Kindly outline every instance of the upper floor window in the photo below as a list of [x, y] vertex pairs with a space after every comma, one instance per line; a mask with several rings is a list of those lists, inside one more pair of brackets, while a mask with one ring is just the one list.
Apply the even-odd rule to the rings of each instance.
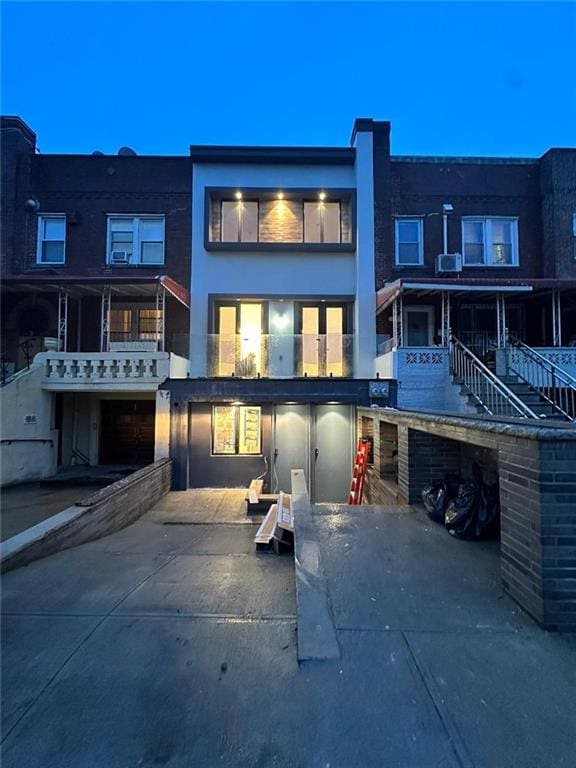
[[108, 263], [115, 264], [164, 264], [164, 216], [108, 216]]
[[511, 218], [493, 217], [495, 218], [464, 218], [462, 224], [463, 266], [518, 266], [518, 246], [517, 219]]
[[341, 215], [339, 202], [326, 202], [321, 200], [318, 202], [304, 202], [304, 241], [308, 243], [341, 243]]
[[398, 218], [395, 222], [395, 241], [396, 245], [395, 254], [396, 265], [405, 266], [419, 266], [423, 264], [423, 232], [422, 219], [416, 218]]
[[49, 215], [39, 215], [38, 225], [37, 264], [65, 264], [66, 215], [60, 214]]
[[252, 201], [243, 201], [241, 198], [234, 201], [223, 200], [221, 204], [221, 242], [258, 242], [258, 202]]

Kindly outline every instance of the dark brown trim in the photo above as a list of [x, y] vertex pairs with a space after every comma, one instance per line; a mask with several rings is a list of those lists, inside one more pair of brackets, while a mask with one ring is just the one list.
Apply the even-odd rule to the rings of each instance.
[[350, 148], [291, 147], [206, 146], [200, 145], [190, 145], [190, 156], [193, 163], [233, 163], [274, 164], [331, 165], [353, 165], [355, 161], [355, 150]]

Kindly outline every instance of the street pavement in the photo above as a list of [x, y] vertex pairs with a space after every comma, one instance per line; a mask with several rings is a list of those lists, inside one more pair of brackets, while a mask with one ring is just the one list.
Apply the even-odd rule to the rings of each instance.
[[314, 523], [341, 658], [298, 663], [294, 566], [292, 556], [254, 552], [255, 523], [246, 520], [240, 495], [233, 491], [192, 491], [169, 495], [137, 523], [109, 537], [51, 556], [2, 577], [2, 768], [104, 768], [232, 766], [322, 768], [573, 768], [576, 764], [576, 638], [544, 633], [503, 594], [498, 580], [498, 545], [457, 542], [417, 510], [315, 506]]

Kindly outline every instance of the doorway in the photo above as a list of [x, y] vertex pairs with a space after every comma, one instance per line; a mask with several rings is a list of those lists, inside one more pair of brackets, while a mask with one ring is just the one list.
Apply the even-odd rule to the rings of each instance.
[[101, 400], [101, 421], [99, 464], [113, 464], [146, 465], [154, 461], [155, 411], [155, 400]]
[[422, 306], [420, 307], [404, 307], [404, 315], [403, 320], [405, 332], [404, 333], [404, 346], [412, 347], [425, 346], [431, 346], [434, 342], [434, 308], [430, 306]]
[[297, 332], [300, 336], [299, 375], [315, 377], [324, 376], [335, 376], [340, 377], [348, 375], [349, 362], [346, 353], [346, 335], [348, 331], [348, 307], [343, 304], [331, 304], [323, 302], [319, 304], [300, 304], [298, 313]]
[[318, 405], [313, 408], [312, 423], [312, 432], [314, 449], [312, 453], [311, 492], [314, 503], [345, 503], [349, 493], [352, 474], [353, 450], [353, 407], [348, 405], [334, 404]]

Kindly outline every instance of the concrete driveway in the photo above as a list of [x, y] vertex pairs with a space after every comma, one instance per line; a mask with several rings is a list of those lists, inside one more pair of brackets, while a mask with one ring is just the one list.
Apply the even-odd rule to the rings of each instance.
[[298, 664], [296, 656], [296, 608], [292, 557], [254, 553], [254, 525], [247, 523], [235, 492], [206, 492], [168, 495], [146, 517], [118, 534], [59, 554], [5, 575], [3, 582], [3, 768], [101, 768], [221, 766], [357, 768], [547, 768], [576, 765], [575, 639], [544, 634], [502, 595], [497, 576], [497, 549], [456, 542], [418, 513], [396, 513], [373, 508], [315, 508], [315, 523], [341, 655], [339, 660]]

